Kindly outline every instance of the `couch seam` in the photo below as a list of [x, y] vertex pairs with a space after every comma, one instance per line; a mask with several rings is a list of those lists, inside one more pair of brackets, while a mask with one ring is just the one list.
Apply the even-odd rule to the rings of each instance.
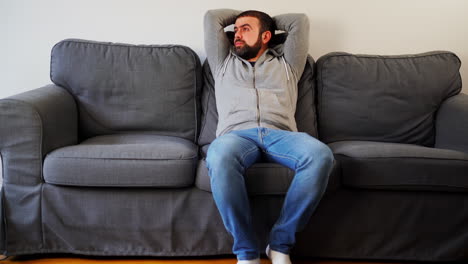
[[334, 153], [334, 155], [339, 155], [344, 156], [349, 158], [365, 160], [363, 159], [370, 159], [368, 160], [377, 159], [408, 159], [408, 158], [424, 160], [424, 159], [435, 160], [442, 160], [459, 161], [463, 161], [468, 162], [468, 159], [464, 160], [466, 159], [449, 158], [445, 158], [427, 157], [414, 157], [410, 156], [392, 157], [355, 157], [340, 153]]
[[393, 187], [401, 186], [405, 186], [412, 187], [416, 186], [431, 187], [448, 187], [458, 189], [468, 189], [468, 186], [463, 187], [451, 185], [443, 184], [437, 184], [439, 185], [431, 184], [416, 183], [412, 184], [408, 183], [402, 184], [362, 184], [356, 185], [358, 184], [352, 185], [348, 183], [344, 185], [360, 188], [357, 186], [388, 186], [390, 187], [395, 186]]
[[365, 58], [384, 59], [402, 59], [421, 58], [435, 56], [446, 55], [450, 55], [455, 58], [456, 58], [459, 63], [461, 63], [460, 59], [459, 58], [455, 53], [449, 51], [445, 51], [441, 50], [439, 51], [435, 50], [437, 51], [431, 51], [417, 54], [413, 54], [391, 55], [381, 55], [361, 54], [357, 54], [342, 52], [333, 52], [329, 54], [324, 55], [325, 59], [325, 61], [328, 60], [333, 57], [340, 57], [344, 56], [351, 57]]
[[146, 158], [142, 159], [128, 158], [99, 158], [79, 157], [58, 157], [50, 156], [47, 158], [52, 159], [78, 159], [97, 160], [125, 160], [144, 161], [167, 161], [192, 160], [198, 157], [198, 155], [196, 155], [192, 157], [183, 158], [179, 159], [173, 158], [175, 159], [164, 158], [166, 159], [159, 159], [155, 158], [155, 159]]
[[154, 44], [147, 45], [141, 44], [135, 44], [123, 43], [111, 42], [93, 41], [82, 39], [65, 39], [61, 41], [60, 41], [54, 45], [54, 47], [60, 44], [61, 43], [76, 43], [93, 45], [106, 46], [130, 47], [147, 48], [159, 48], [163, 49], [168, 48], [176, 48], [191, 49], [187, 46], [178, 44], [160, 44], [162, 45]]
[[[190, 178], [190, 184], [180, 184], [179, 182], [177, 186], [167, 185], [160, 185], [162, 184], [154, 185], [148, 185], [148, 183], [142, 184], [127, 184], [129, 185], [123, 184], [114, 184], [110, 183], [98, 184], [100, 183], [92, 184], [84, 184], [80, 182], [66, 181], [60, 181], [48, 180], [47, 183], [55, 185], [68, 185], [86, 187], [138, 187], [145, 188], [150, 187], [155, 188], [153, 187], [170, 188], [183, 188], [192, 186], [192, 178]], [[176, 182], [177, 184], [177, 181], [173, 181]], [[154, 184], [156, 183], [151, 183]]]

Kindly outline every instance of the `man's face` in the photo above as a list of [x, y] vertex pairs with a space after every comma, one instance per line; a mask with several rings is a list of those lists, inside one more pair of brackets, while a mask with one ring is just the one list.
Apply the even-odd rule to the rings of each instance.
[[248, 60], [256, 57], [262, 47], [262, 43], [260, 29], [259, 20], [254, 17], [241, 17], [236, 20], [234, 29], [235, 33], [234, 40], [235, 53], [242, 58]]

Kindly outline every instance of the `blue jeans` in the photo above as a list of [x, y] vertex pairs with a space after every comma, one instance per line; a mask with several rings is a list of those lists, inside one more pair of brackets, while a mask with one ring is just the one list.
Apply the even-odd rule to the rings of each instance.
[[303, 229], [317, 206], [326, 188], [334, 159], [331, 150], [323, 143], [305, 133], [294, 132], [259, 127], [251, 129], [232, 131], [217, 138], [210, 145], [206, 160], [214, 199], [226, 228], [234, 238], [233, 253], [237, 255], [238, 260], [248, 260], [258, 258], [260, 255], [258, 243], [252, 223], [249, 202], [244, 179], [244, 174], [246, 170], [263, 156], [270, 162], [278, 163], [295, 171], [295, 175], [286, 195], [280, 215], [271, 231], [269, 243], [271, 249], [287, 254], [295, 243], [295, 233]]

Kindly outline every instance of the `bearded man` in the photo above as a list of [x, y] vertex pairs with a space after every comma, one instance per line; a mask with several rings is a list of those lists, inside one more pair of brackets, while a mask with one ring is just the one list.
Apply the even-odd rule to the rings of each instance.
[[[298, 133], [295, 118], [298, 82], [304, 70], [308, 52], [309, 24], [307, 16], [303, 14], [287, 14], [271, 17], [265, 13], [258, 11], [239, 11], [223, 9], [207, 11], [204, 20], [206, 54], [215, 82], [215, 93], [218, 116], [216, 138], [209, 147], [206, 160], [214, 199], [226, 229], [234, 238], [233, 251], [240, 264], [260, 264], [260, 251], [252, 224], [248, 195], [245, 184], [244, 174], [247, 169], [261, 158], [283, 165], [295, 171], [295, 175], [287, 192], [280, 215], [271, 231], [266, 253], [274, 264], [291, 264], [289, 253], [295, 242], [295, 233], [304, 228], [319, 202], [325, 190], [334, 160], [332, 152], [325, 144], [305, 133]], [[284, 31], [288, 34], [284, 43], [275, 45], [271, 44], [277, 29]], [[232, 40], [228, 39], [224, 29], [234, 23], [234, 36]]]

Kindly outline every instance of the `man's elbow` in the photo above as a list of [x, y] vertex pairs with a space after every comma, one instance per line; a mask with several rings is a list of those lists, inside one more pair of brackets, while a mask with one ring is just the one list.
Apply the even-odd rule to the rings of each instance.
[[297, 19], [298, 23], [306, 25], [309, 25], [309, 20], [308, 16], [304, 13], [300, 13], [298, 14], [297, 15]]
[[214, 23], [215, 20], [216, 22], [216, 16], [214, 10], [210, 10], [206, 11], [206, 12], [204, 16], [204, 23], [205, 27], [210, 24]]

